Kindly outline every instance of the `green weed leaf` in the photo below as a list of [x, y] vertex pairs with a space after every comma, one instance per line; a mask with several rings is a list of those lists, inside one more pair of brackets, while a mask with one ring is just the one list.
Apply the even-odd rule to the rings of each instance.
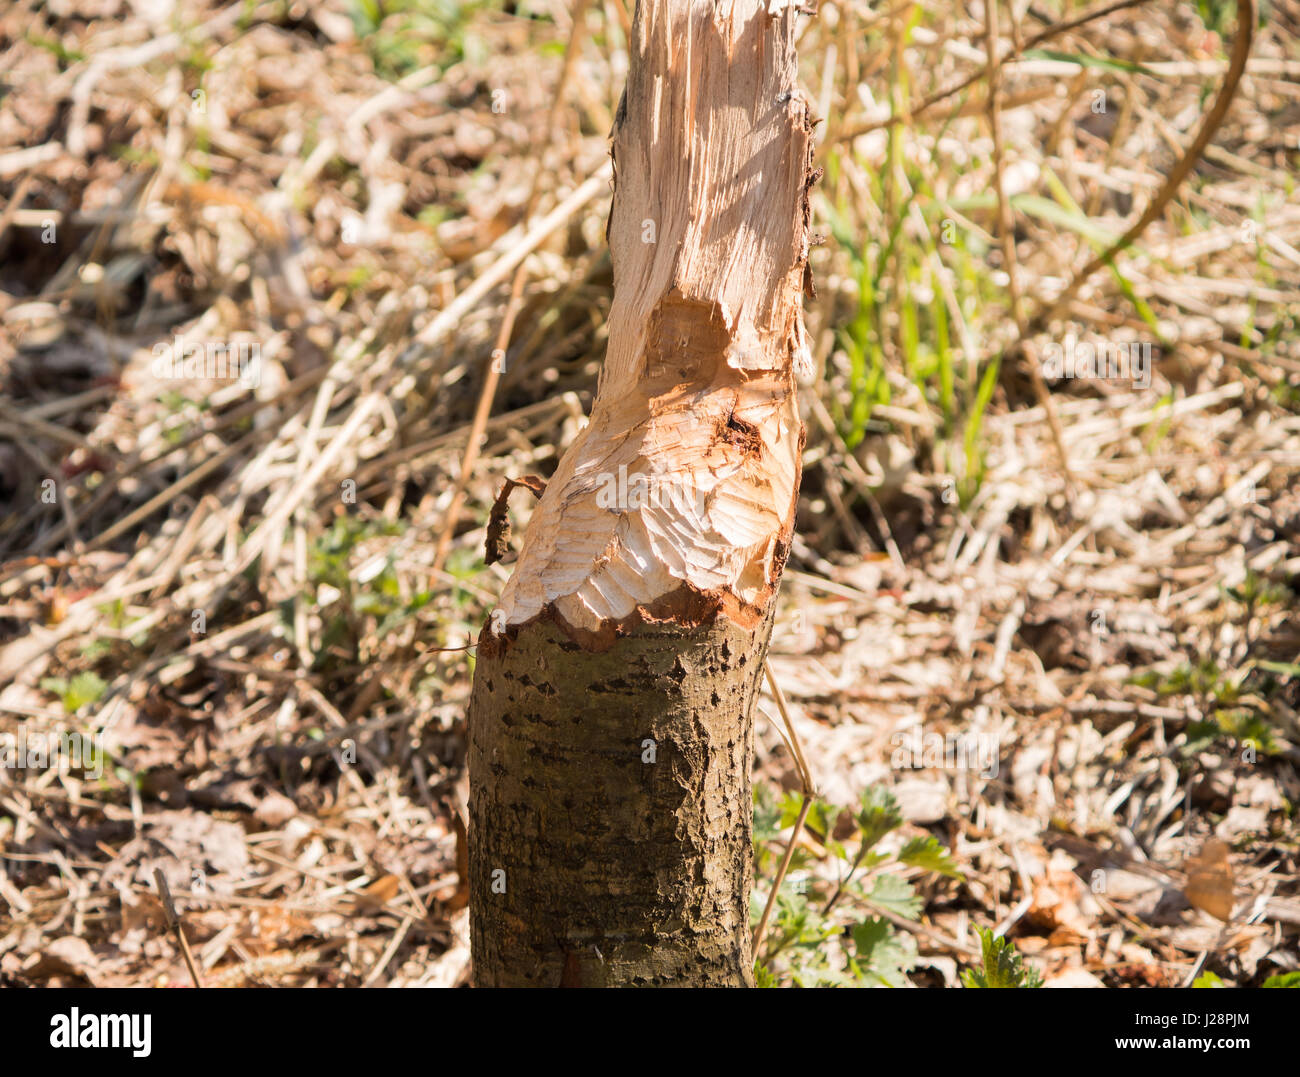
[[962, 974], [962, 983], [968, 988], [1037, 988], [1042, 986], [1042, 976], [1035, 970], [1024, 966], [1022, 958], [1008, 939], [1003, 936], [994, 936], [993, 931], [980, 928], [979, 932], [982, 945], [982, 968], [978, 970], [969, 970]]

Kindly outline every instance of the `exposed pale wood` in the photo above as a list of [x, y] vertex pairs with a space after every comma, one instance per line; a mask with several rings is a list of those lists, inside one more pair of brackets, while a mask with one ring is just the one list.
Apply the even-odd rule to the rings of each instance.
[[634, 29], [634, 59], [612, 141], [617, 187], [608, 230], [616, 282], [606, 361], [590, 424], [567, 453], [534, 516], [514, 575], [503, 594], [504, 624], [523, 624], [550, 606], [575, 630], [598, 631], [685, 590], [739, 608], [760, 608], [776, 580], [788, 541], [798, 479], [801, 430], [794, 399], [795, 371], [809, 361], [801, 309], [807, 251], [806, 202], [811, 146], [807, 106], [795, 89], [794, 13], [789, 7], [774, 16], [754, 0], [715, 5], [678, 0], [642, 3]]

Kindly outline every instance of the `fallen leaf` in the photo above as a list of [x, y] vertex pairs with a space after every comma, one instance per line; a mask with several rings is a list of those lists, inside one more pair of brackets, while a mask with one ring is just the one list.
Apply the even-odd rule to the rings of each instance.
[[1212, 838], [1206, 841], [1199, 854], [1187, 861], [1185, 867], [1189, 879], [1183, 892], [1192, 906], [1224, 922], [1229, 921], [1235, 904], [1233, 872], [1228, 857], [1228, 846], [1218, 839]]
[[381, 877], [370, 884], [356, 894], [358, 906], [370, 909], [376, 909], [385, 905], [397, 895], [400, 889], [400, 881], [396, 875], [389, 874]]

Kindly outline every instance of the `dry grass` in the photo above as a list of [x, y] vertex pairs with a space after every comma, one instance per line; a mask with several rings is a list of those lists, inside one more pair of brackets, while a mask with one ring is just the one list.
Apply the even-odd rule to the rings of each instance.
[[[19, 3], [0, 15], [0, 497], [0, 734], [81, 730], [104, 745], [102, 776], [63, 766], [0, 769], [0, 983], [188, 984], [153, 875], [165, 873], [206, 984], [461, 984], [468, 970], [461, 851], [463, 723], [475, 635], [510, 568], [483, 565], [484, 525], [502, 479], [552, 470], [593, 393], [610, 293], [605, 140], [625, 74], [622, 0], [587, 5], [577, 36], [567, 6], [409, 3], [377, 22], [368, 3]], [[1300, 4], [1277, 0], [1212, 144], [1138, 241], [1038, 326], [1078, 269], [1137, 220], [1202, 125], [1231, 50], [1188, 9], [1135, 4], [1004, 59], [989, 101], [983, 12], [843, 0], [808, 20], [801, 46], [827, 174], [815, 198], [817, 300], [808, 305], [819, 375], [806, 389], [805, 490], [771, 658], [820, 789], [841, 805], [874, 781], [895, 789], [909, 822], [948, 843], [967, 877], [928, 889], [916, 983], [951, 983], [970, 955], [973, 924], [1002, 927], [1048, 975], [1118, 984], [1182, 984], [1203, 968], [1249, 985], [1296, 965], [1300, 922], [1300, 676], [1300, 331]], [[1059, 446], [1031, 364], [1068, 339], [1153, 344], [1151, 382], [1047, 378]], [[259, 382], [160, 377], [154, 358], [175, 338], [258, 346]], [[1182, 865], [1212, 833], [1230, 843], [1238, 912], [1226, 925], [1187, 905]], [[909, 770], [894, 757], [907, 730], [979, 733], [996, 747], [996, 776], [944, 764]], [[514, 283], [520, 296], [477, 462], [458, 480]], [[1001, 8], [997, 37], [1010, 50], [1080, 8]], [[775, 725], [759, 719], [763, 775], [794, 788], [794, 771]], [[575, 59], [552, 116], [568, 41]], [[974, 74], [960, 93], [917, 105]]]

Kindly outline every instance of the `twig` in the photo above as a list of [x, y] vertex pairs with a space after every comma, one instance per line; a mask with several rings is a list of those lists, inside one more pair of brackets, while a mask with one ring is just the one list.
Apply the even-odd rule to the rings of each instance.
[[812, 804], [817, 794], [815, 786], [798, 738], [790, 718], [784, 695], [774, 675], [770, 662], [765, 658], [764, 669], [768, 683], [772, 691], [788, 735], [787, 742], [792, 752], [801, 783], [802, 804], [770, 891], [762, 916], [755, 932], [755, 961], [761, 960], [767, 928], [776, 899], [788, 870], [795, 847]]
[[0, 241], [2, 241], [9, 227], [24, 202], [32, 184], [37, 176], [34, 171], [26, 174], [20, 182], [16, 190], [5, 207], [0, 213]]
[[188, 941], [186, 937], [181, 919], [176, 909], [164, 874], [161, 868], [155, 868], [154, 875], [158, 891], [164, 910], [168, 927], [174, 931], [180, 946], [185, 963], [195, 987], [199, 989], [203, 986], [196, 968]]

